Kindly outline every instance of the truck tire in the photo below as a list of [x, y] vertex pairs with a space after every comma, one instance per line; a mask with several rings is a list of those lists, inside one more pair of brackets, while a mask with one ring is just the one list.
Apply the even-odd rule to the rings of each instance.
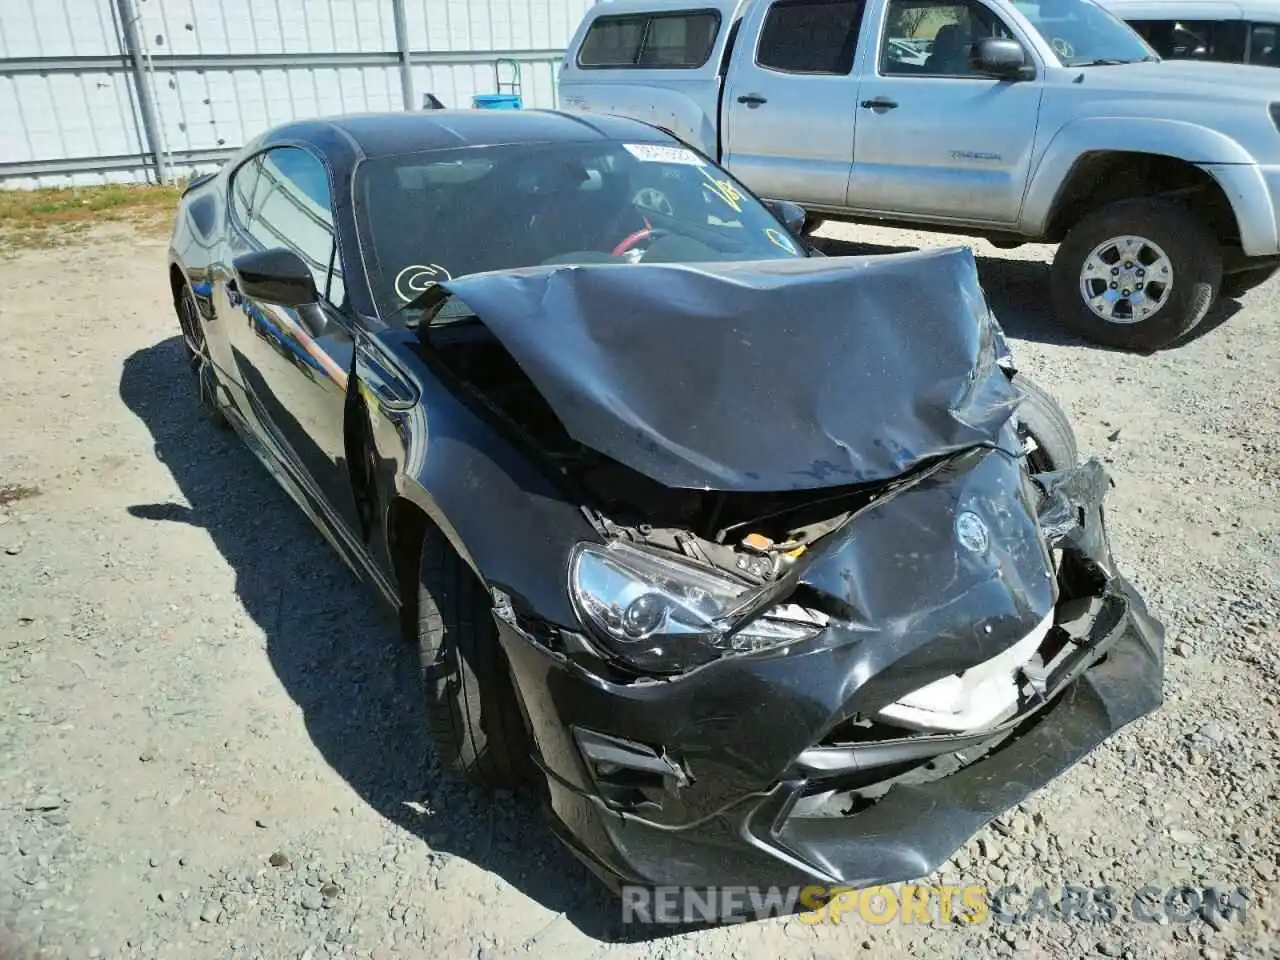
[[1197, 326], [1217, 297], [1222, 280], [1222, 253], [1214, 234], [1191, 210], [1168, 200], [1148, 198], [1117, 201], [1087, 215], [1068, 232], [1052, 262], [1052, 296], [1058, 317], [1090, 341], [1124, 349], [1154, 351], [1171, 343]]
[[499, 643], [489, 593], [443, 537], [429, 530], [424, 538], [419, 563], [418, 608], [418, 638], [428, 722], [443, 767], [478, 786], [515, 788], [528, 780], [530, 743], [514, 690], [506, 657]]
[[1011, 381], [1023, 398], [1013, 417], [1020, 441], [1032, 440], [1035, 446], [1027, 455], [1028, 466], [1033, 473], [1048, 472], [1066, 469], [1076, 465], [1078, 458], [1077, 442], [1070, 422], [1055, 399], [1037, 384], [1019, 374]]
[[1220, 295], [1226, 298], [1237, 299], [1249, 291], [1265, 283], [1280, 270], [1280, 265], [1272, 265], [1254, 268], [1224, 276], [1221, 287]]

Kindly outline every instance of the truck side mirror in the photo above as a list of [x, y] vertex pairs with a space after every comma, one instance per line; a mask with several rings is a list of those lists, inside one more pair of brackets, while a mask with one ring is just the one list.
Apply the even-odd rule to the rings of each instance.
[[1034, 78], [1035, 73], [1034, 67], [1028, 64], [1025, 52], [1021, 44], [1017, 40], [1002, 38], [986, 38], [975, 43], [972, 49], [971, 66], [976, 72], [1004, 80], [1025, 80]]

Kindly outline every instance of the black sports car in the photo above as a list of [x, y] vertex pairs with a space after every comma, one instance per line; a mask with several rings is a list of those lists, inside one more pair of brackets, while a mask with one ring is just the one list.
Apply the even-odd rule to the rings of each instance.
[[863, 884], [924, 876], [988, 821], [1161, 701], [1163, 632], [1112, 562], [1101, 513], [1108, 480], [1096, 461], [1077, 466], [1072, 432], [1049, 399], [1015, 375], [966, 249], [863, 258], [820, 258], [802, 236], [803, 210], [759, 200], [727, 173], [668, 134], [634, 121], [539, 112], [442, 112], [303, 121], [269, 131], [184, 194], [171, 242], [171, 287], [204, 409], [235, 426], [345, 558], [399, 610], [406, 634], [420, 644], [425, 694], [443, 760], [475, 781], [538, 786], [558, 834], [611, 884]]

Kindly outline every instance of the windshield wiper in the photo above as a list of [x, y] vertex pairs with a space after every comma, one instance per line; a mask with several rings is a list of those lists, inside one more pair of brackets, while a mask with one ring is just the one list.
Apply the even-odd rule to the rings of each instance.
[[[391, 317], [397, 317], [403, 314], [416, 312], [421, 313], [428, 307], [434, 305], [436, 301], [445, 298], [436, 288], [436, 284], [431, 284], [412, 299], [404, 303], [392, 312]], [[418, 319], [407, 319], [402, 321], [407, 328], [412, 329], [417, 326]]]
[[1071, 64], [1070, 67], [1084, 67], [1110, 65], [1123, 65], [1135, 63], [1150, 62], [1158, 62], [1159, 58], [1152, 56], [1146, 56], [1136, 59], [1110, 58], [1098, 58], [1093, 60]]

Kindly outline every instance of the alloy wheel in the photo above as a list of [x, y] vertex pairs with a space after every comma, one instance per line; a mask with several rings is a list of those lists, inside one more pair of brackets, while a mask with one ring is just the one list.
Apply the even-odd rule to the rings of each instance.
[[1094, 314], [1106, 321], [1119, 324], [1140, 323], [1150, 318], [1166, 304], [1173, 288], [1174, 274], [1171, 258], [1156, 243], [1138, 236], [1121, 236], [1109, 239], [1097, 245], [1085, 259], [1080, 272], [1080, 292], [1085, 303]]
[[217, 421], [221, 421], [221, 413], [217, 400], [217, 383], [207, 351], [207, 345], [199, 319], [198, 308], [192, 291], [187, 287], [183, 291], [179, 306], [179, 318], [183, 336], [184, 348], [189, 365], [197, 380], [198, 398], [201, 408]]

